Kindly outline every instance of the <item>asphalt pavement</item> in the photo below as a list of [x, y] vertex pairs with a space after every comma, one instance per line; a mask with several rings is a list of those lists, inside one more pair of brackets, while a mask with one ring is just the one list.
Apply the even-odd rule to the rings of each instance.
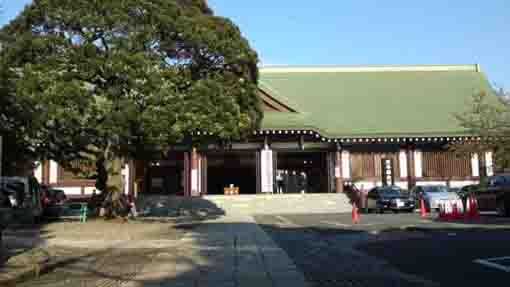
[[352, 224], [351, 214], [318, 214], [316, 215], [286, 215], [256, 216], [257, 221], [273, 240], [283, 248], [302, 270], [308, 280], [315, 286], [505, 286], [510, 284], [510, 255], [510, 220], [491, 216], [483, 216], [480, 220], [448, 222], [438, 221], [435, 213], [423, 219], [417, 214], [362, 214], [358, 224]]
[[[389, 241], [377, 243], [372, 243], [356, 246], [359, 250], [375, 257], [382, 258], [400, 270], [404, 272], [421, 276], [433, 281], [440, 282], [442, 286], [505, 286], [510, 285], [510, 272], [476, 262], [476, 261], [510, 256], [510, 230], [445, 230], [431, 232], [428, 237], [399, 241]], [[496, 260], [495, 263], [504, 265], [509, 263], [504, 260]]]

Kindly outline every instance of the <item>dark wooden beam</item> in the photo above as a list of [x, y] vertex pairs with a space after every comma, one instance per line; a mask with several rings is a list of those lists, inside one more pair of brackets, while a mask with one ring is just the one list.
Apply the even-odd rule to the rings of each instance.
[[415, 170], [414, 166], [415, 164], [414, 155], [415, 147], [412, 145], [408, 145], [406, 149], [407, 167], [407, 174], [408, 188], [409, 190], [415, 187], [416, 183]]

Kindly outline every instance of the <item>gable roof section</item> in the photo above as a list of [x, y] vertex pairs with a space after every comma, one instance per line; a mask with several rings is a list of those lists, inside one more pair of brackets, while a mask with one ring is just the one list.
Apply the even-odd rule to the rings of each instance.
[[263, 89], [259, 88], [259, 97], [261, 98], [263, 106], [264, 111], [281, 112], [296, 112], [296, 110], [282, 102], [276, 99], [268, 93], [263, 90]]
[[260, 88], [276, 100], [293, 109], [297, 113], [266, 112], [262, 126], [262, 130], [287, 129], [311, 129], [328, 138], [375, 137], [411, 137], [420, 136], [433, 137], [465, 135], [467, 131], [458, 125], [454, 115], [465, 110], [472, 98], [473, 94], [483, 91], [491, 92], [491, 88], [485, 76], [481, 73], [478, 65], [424, 65], [420, 66], [403, 66], [285, 67], [261, 67]]

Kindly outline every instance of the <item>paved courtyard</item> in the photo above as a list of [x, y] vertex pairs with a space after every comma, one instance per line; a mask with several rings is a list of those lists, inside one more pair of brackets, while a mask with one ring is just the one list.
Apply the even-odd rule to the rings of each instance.
[[423, 219], [416, 214], [407, 214], [361, 215], [360, 224], [352, 225], [350, 214], [324, 214], [322, 215], [273, 215], [257, 216], [256, 220], [262, 227], [289, 256], [304, 273], [306, 278], [315, 286], [482, 286], [496, 286], [509, 280], [509, 273], [472, 262], [479, 258], [492, 258], [510, 255], [510, 219], [483, 217], [480, 221], [447, 223], [435, 221], [435, 216]]
[[[94, 222], [83, 224], [75, 223], [70, 226], [59, 224], [47, 226], [40, 230], [16, 230], [7, 232], [6, 238], [7, 246], [35, 244], [50, 254], [49, 272], [37, 278], [15, 285], [24, 287], [35, 286], [122, 286], [130, 287], [167, 286], [308, 286], [305, 278], [285, 252], [274, 243], [249, 216], [237, 216], [199, 222], [175, 223], [114, 223]], [[98, 232], [98, 228], [103, 228], [106, 233]], [[38, 238], [35, 243], [32, 237]]]
[[[30, 252], [41, 255], [46, 267], [40, 276], [14, 285], [23, 287], [48, 286], [117, 286], [121, 287], [164, 286], [315, 286], [319, 287], [362, 286], [468, 286], [492, 285], [509, 279], [506, 270], [509, 261], [510, 220], [484, 216], [481, 221], [447, 223], [435, 221], [435, 216], [423, 219], [416, 214], [361, 215], [360, 223], [352, 226], [350, 214], [316, 214], [312, 215], [263, 215], [259, 216], [233, 215], [207, 220], [186, 219], [181, 221], [117, 222], [91, 221], [85, 224], [70, 222], [51, 223], [40, 228], [9, 230], [5, 233], [5, 242], [8, 249], [23, 254]], [[31, 259], [38, 260], [36, 255], [16, 257], [12, 254], [11, 267], [31, 265]], [[0, 274], [6, 274], [6, 265], [3, 269]], [[494, 269], [490, 264], [501, 266]]]

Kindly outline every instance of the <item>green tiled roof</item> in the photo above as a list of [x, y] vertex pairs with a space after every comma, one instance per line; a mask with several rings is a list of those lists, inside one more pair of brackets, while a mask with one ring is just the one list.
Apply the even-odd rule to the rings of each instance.
[[467, 132], [460, 127], [454, 117], [455, 113], [460, 113], [467, 108], [474, 94], [483, 91], [491, 92], [488, 81], [477, 65], [459, 65], [455, 66], [379, 66], [357, 67], [285, 67], [261, 68], [260, 88], [279, 101], [296, 110], [298, 113], [266, 112], [262, 129], [313, 129], [325, 136], [334, 138], [355, 137], [376, 137], [438, 136], [463, 135]]

